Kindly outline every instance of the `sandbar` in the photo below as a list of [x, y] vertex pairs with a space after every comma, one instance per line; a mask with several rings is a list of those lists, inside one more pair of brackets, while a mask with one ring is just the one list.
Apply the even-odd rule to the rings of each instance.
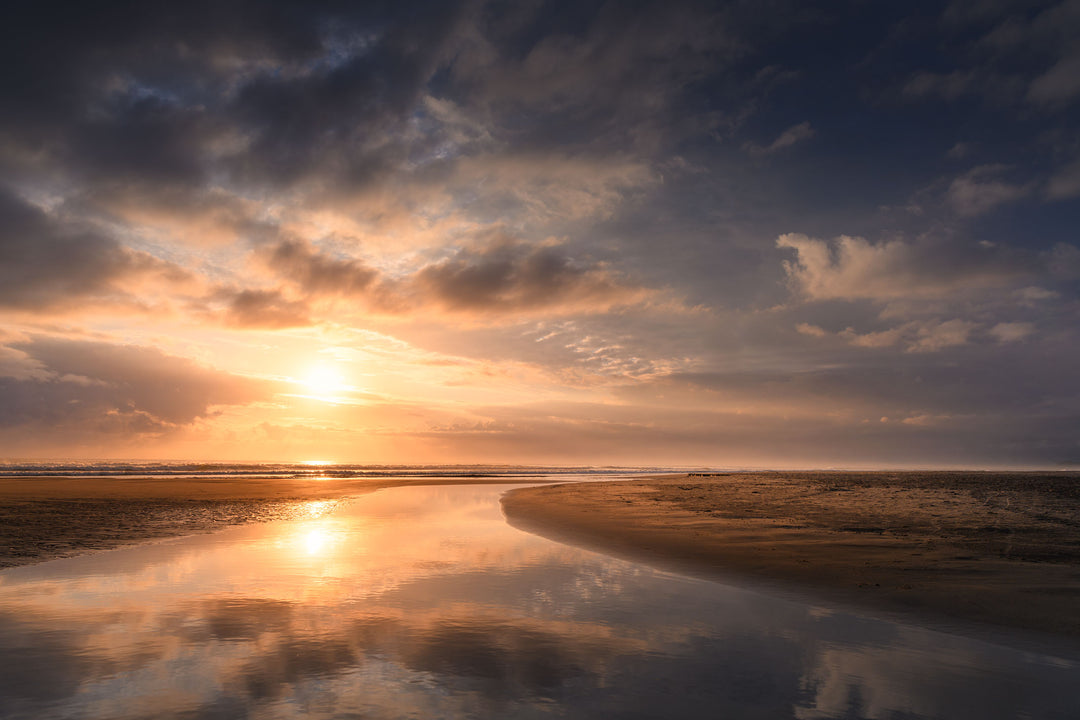
[[573, 483], [511, 490], [502, 499], [507, 521], [519, 528], [614, 555], [716, 578], [747, 578], [794, 589], [805, 589], [837, 601], [970, 625], [987, 625], [1080, 638], [1080, 473], [902, 472], [849, 473], [829, 472], [754, 472], [670, 476], [595, 483]]

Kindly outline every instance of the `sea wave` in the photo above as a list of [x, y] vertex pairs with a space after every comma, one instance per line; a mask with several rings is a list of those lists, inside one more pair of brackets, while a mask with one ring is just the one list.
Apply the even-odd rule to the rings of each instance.
[[658, 467], [585, 466], [474, 465], [389, 465], [310, 463], [225, 463], [118, 461], [0, 461], [0, 478], [5, 477], [253, 477], [286, 478], [294, 477], [373, 478], [403, 477], [416, 478], [544, 478], [554, 476], [580, 476], [622, 474], [641, 474], [682, 471], [686, 468]]

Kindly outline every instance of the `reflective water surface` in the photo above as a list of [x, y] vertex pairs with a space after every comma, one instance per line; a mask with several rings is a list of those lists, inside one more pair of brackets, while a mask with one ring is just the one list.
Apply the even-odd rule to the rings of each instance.
[[771, 597], [748, 590], [685, 578], [562, 545], [510, 528], [501, 517], [498, 486], [444, 486], [387, 489], [347, 504], [312, 502], [303, 520], [234, 528], [220, 533], [0, 572], [0, 718], [534, 718], [1076, 718], [1080, 707], [1080, 663]]

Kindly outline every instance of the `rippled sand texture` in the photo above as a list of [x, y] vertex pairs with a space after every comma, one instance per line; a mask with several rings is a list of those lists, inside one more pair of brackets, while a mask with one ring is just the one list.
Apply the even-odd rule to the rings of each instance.
[[513, 524], [547, 535], [571, 539], [598, 549], [675, 564], [695, 572], [733, 572], [830, 591], [844, 599], [900, 610], [918, 610], [946, 617], [1080, 636], [1080, 477], [1076, 474], [922, 473], [747, 473], [650, 479], [600, 484], [574, 484], [514, 490], [504, 500], [504, 509]]
[[246, 500], [84, 499], [13, 501], [0, 505], [0, 567], [8, 567], [178, 536], [211, 532], [230, 525], [295, 518], [304, 512], [301, 501], [253, 499]]

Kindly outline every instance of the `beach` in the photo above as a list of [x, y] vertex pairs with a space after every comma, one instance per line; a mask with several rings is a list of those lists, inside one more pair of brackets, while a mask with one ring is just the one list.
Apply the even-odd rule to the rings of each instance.
[[241, 477], [160, 477], [0, 476], [0, 569], [182, 536], [213, 532], [232, 525], [292, 519], [308, 514], [311, 502], [336, 503], [386, 487], [472, 483], [508, 483], [506, 477]]
[[759, 472], [670, 476], [592, 484], [577, 483], [511, 490], [503, 499], [503, 510], [512, 525], [553, 538], [689, 573], [730, 580], [743, 578], [812, 591], [831, 600], [939, 619], [1080, 637], [1080, 474], [1055, 473], [907, 472], [903, 473]]
[[459, 482], [414, 486], [298, 503], [301, 517], [227, 527], [215, 532], [7, 569], [0, 573], [0, 716], [8, 720], [143, 720], [147, 718], [558, 718], [562, 720], [605, 718], [902, 718], [1003, 720], [1074, 717], [1080, 698], [1080, 649], [1065, 636], [1014, 643], [1012, 633], [957, 633], [843, 606], [763, 591], [752, 583], [711, 582], [522, 532], [507, 523], [499, 500], [516, 485]]
[[[557, 540], [711, 579], [763, 581], [787, 588], [811, 590], [829, 600], [932, 617], [1080, 637], [1080, 482], [1076, 474], [924, 472], [914, 473], [761, 472], [685, 474], [600, 482], [556, 484], [510, 490], [501, 503], [511, 525]], [[323, 510], [382, 488], [409, 485], [506, 483], [506, 477], [123, 477], [6, 477], [0, 478], [0, 567], [10, 567], [188, 535], [210, 533], [232, 525], [302, 518], [319, 502]]]

